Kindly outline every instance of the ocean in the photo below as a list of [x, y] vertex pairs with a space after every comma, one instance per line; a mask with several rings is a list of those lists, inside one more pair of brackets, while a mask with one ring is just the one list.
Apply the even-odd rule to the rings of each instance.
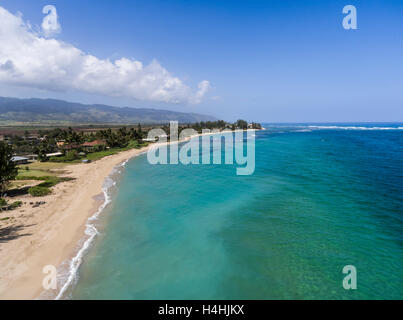
[[[150, 165], [145, 154], [130, 160], [113, 175], [114, 183], [109, 183], [108, 196], [110, 201], [94, 222], [98, 233], [85, 253], [71, 286], [63, 293], [63, 298], [74, 299], [403, 299], [403, 129], [402, 124], [367, 124], [263, 124], [267, 130], [256, 132], [256, 170], [252, 176], [236, 176], [235, 171], [236, 165]], [[348, 265], [355, 266], [357, 290], [346, 290], [343, 286], [343, 268]]]

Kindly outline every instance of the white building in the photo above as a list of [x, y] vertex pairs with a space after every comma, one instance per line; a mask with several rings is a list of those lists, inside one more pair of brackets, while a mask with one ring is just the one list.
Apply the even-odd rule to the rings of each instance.
[[11, 158], [11, 161], [18, 165], [25, 164], [27, 164], [29, 159], [25, 157], [17, 156], [15, 156]]

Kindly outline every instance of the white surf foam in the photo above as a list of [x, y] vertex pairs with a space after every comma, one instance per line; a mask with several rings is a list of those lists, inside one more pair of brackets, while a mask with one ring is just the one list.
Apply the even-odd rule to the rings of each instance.
[[308, 128], [316, 129], [320, 129], [347, 130], [403, 130], [403, 127], [373, 127], [353, 126], [314, 126], [310, 125], [312, 126], [308, 126]]
[[[67, 274], [61, 275], [61, 281], [63, 285], [60, 290], [55, 299], [55, 300], [59, 300], [63, 298], [66, 292], [71, 285], [74, 284], [77, 278], [77, 273], [80, 266], [82, 262], [83, 257], [87, 250], [89, 249], [95, 238], [99, 233], [95, 225], [95, 222], [104, 209], [111, 203], [111, 197], [109, 191], [111, 187], [116, 186], [116, 181], [112, 180], [112, 176], [118, 172], [120, 173], [119, 167], [124, 167], [130, 159], [128, 159], [121, 164], [115, 167], [112, 171], [110, 175], [105, 179], [102, 191], [104, 198], [104, 202], [100, 206], [96, 212], [87, 221], [85, 232], [85, 238], [80, 241], [79, 249], [76, 254], [71, 260], [67, 262], [68, 266]], [[63, 265], [67, 263], [63, 263]]]

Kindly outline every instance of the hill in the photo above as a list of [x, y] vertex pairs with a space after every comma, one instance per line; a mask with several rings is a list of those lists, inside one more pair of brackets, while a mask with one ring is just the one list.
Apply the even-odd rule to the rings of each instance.
[[193, 113], [186, 113], [155, 109], [123, 107], [116, 107], [98, 104], [88, 105], [51, 99], [21, 99], [0, 97], [0, 125], [25, 124], [47, 125], [74, 124], [127, 124], [146, 123], [151, 124], [162, 123], [166, 123], [170, 121], [177, 121], [181, 123], [191, 123], [203, 121], [214, 121], [218, 119], [210, 116]]

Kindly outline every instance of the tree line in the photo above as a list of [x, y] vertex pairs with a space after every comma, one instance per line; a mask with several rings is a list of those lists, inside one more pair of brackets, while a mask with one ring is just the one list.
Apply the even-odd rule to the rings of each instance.
[[[136, 146], [140, 146], [150, 130], [157, 127], [161, 128], [169, 134], [169, 125], [153, 126], [148, 126], [144, 128], [139, 123], [137, 126], [131, 127], [112, 128], [102, 129], [86, 132], [69, 128], [60, 128], [45, 130], [39, 130], [33, 139], [30, 138], [30, 132], [25, 131], [23, 136], [14, 135], [6, 136], [6, 141], [0, 141], [0, 198], [7, 189], [10, 181], [16, 178], [18, 171], [17, 167], [11, 158], [17, 154], [26, 154], [33, 153], [37, 155], [40, 161], [45, 161], [49, 160], [46, 155], [52, 153], [62, 150], [66, 155], [73, 150], [74, 155], [70, 158], [77, 158], [77, 152], [80, 151], [81, 145], [86, 142], [102, 141], [102, 145], [95, 146], [92, 151], [94, 152], [112, 148], [124, 148]], [[246, 120], [239, 120], [234, 123], [229, 123], [222, 120], [211, 121], [180, 125], [179, 131], [187, 128], [191, 128], [200, 133], [205, 129], [217, 129], [221, 130], [226, 129], [262, 129], [261, 125], [257, 123], [248, 124]], [[70, 148], [64, 148], [59, 144], [62, 140], [64, 145]]]

